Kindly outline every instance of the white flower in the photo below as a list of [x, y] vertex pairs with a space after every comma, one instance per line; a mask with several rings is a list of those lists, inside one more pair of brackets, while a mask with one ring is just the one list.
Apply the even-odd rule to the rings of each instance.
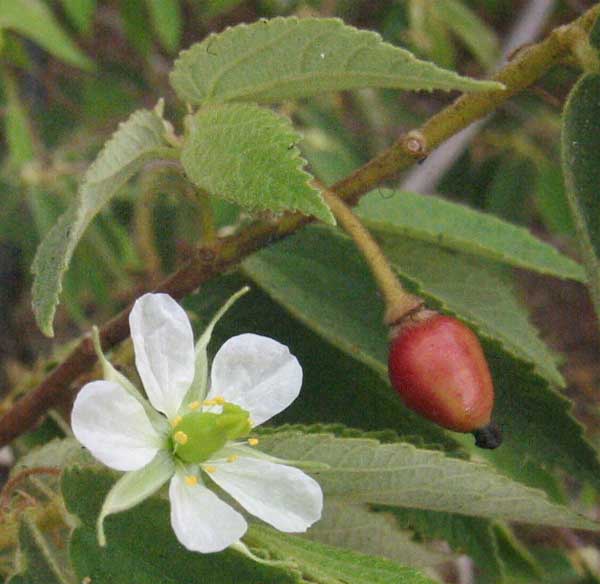
[[245, 439], [252, 428], [264, 422], [290, 405], [299, 393], [302, 381], [302, 368], [287, 347], [269, 338], [251, 334], [244, 334], [231, 338], [220, 348], [213, 361], [208, 394], [208, 370], [206, 350], [214, 324], [244, 290], [236, 295], [222, 308], [194, 347], [192, 328], [184, 311], [170, 296], [163, 294], [146, 294], [135, 303], [129, 319], [137, 368], [150, 403], [143, 398], [132, 384], [107, 361], [101, 351], [95, 330], [95, 345], [104, 370], [105, 380], [86, 384], [76, 398], [71, 416], [74, 435], [99, 461], [116, 470], [127, 471], [109, 491], [98, 520], [98, 536], [101, 546], [105, 544], [103, 522], [107, 515], [128, 509], [153, 494], [170, 479], [169, 492], [172, 526], [178, 539], [187, 549], [206, 553], [220, 551], [238, 542], [247, 529], [247, 522], [240, 513], [222, 500], [205, 484], [215, 483], [251, 514], [284, 532], [303, 532], [321, 517], [322, 493], [318, 483], [298, 469], [284, 464], [253, 449], [258, 439]]

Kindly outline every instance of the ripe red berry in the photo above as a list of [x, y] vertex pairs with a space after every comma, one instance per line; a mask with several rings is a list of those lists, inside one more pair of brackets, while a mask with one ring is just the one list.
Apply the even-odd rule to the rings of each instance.
[[397, 329], [390, 346], [389, 361], [389, 374], [392, 385], [409, 408], [439, 425], [454, 431], [474, 433], [477, 445], [484, 448], [496, 448], [501, 442], [500, 430], [491, 420], [494, 398], [493, 384], [487, 363], [477, 336], [465, 325], [456, 319], [428, 310], [422, 310], [405, 319]]

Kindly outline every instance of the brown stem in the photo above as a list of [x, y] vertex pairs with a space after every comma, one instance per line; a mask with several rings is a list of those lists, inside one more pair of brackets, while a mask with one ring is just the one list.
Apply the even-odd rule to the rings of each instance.
[[[582, 17], [568, 25], [555, 29], [544, 41], [521, 50], [494, 78], [506, 85], [506, 90], [462, 95], [452, 104], [428, 120], [418, 132], [403, 137], [390, 148], [329, 189], [352, 206], [362, 195], [422, 158], [422, 152], [415, 148], [415, 134], [430, 150], [472, 123], [495, 110], [498, 106], [536, 81], [551, 68], [570, 55], [572, 46], [588, 32], [600, 11], [600, 5], [595, 5]], [[193, 257], [155, 289], [179, 298], [190, 293], [208, 280], [241, 261], [251, 253], [270, 243], [293, 233], [313, 219], [301, 215], [288, 213], [276, 222], [256, 222], [238, 234], [223, 239], [199, 249]], [[37, 388], [17, 402], [0, 420], [0, 447], [32, 427], [45, 412], [56, 404], [72, 383], [94, 363], [95, 357], [89, 335], [65, 359]], [[108, 349], [129, 336], [128, 317], [130, 306], [102, 327], [100, 334], [103, 346]]]

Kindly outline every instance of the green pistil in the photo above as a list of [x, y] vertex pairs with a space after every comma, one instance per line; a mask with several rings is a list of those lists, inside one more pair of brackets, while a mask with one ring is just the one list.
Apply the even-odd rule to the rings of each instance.
[[234, 404], [226, 403], [222, 405], [222, 413], [200, 412], [194, 412], [183, 416], [172, 431], [171, 440], [175, 455], [184, 462], [193, 463], [199, 463], [209, 459], [212, 454], [224, 447], [228, 441], [246, 436], [252, 430], [248, 411]]

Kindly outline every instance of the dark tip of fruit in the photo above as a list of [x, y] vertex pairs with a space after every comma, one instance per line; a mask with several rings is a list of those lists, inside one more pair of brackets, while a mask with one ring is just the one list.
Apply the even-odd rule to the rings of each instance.
[[502, 442], [502, 432], [499, 426], [494, 422], [490, 422], [487, 426], [473, 431], [472, 434], [474, 434], [476, 446], [485, 449], [494, 449], [500, 446]]

